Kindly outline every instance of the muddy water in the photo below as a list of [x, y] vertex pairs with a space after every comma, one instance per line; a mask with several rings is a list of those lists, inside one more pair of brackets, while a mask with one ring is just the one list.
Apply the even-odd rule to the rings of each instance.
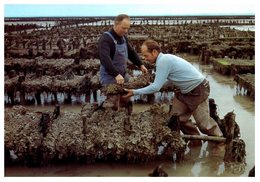
[[[223, 76], [213, 71], [212, 66], [204, 65], [193, 63], [195, 67], [202, 71], [209, 81], [211, 86], [211, 93], [210, 97], [214, 98], [216, 103], [218, 104], [218, 111], [220, 118], [223, 118], [226, 113], [232, 111], [236, 112], [236, 122], [239, 124], [241, 132], [241, 138], [246, 142], [246, 166], [244, 170], [226, 168], [223, 161], [224, 152], [213, 155], [211, 149], [212, 143], [205, 142], [201, 147], [193, 148], [187, 148], [185, 159], [185, 161], [179, 164], [174, 162], [174, 155], [173, 157], [173, 161], [165, 162], [163, 164], [163, 169], [167, 172], [169, 176], [182, 176], [186, 177], [193, 176], [247, 176], [249, 170], [255, 165], [255, 108], [254, 101], [245, 96], [237, 94], [237, 87], [232, 77]], [[52, 165], [40, 168], [29, 168], [22, 166], [5, 167], [5, 176], [146, 176], [161, 162], [155, 162], [153, 163], [135, 165], [131, 164], [106, 164], [102, 163], [87, 165], [74, 164]], [[80, 105], [61, 105], [61, 111], [80, 112]], [[134, 104], [134, 112], [139, 112], [147, 109], [149, 105], [141, 104]], [[53, 106], [37, 106], [37, 109], [42, 110], [53, 110]], [[171, 97], [169, 94], [164, 94], [164, 101], [168, 102]]]

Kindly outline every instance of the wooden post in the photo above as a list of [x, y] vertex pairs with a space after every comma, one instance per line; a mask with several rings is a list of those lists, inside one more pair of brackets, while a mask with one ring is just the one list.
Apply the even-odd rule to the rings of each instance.
[[67, 93], [67, 97], [65, 101], [65, 103], [71, 104], [72, 102], [72, 100], [71, 95], [72, 97], [71, 93]]
[[94, 102], [97, 102], [97, 90], [95, 89], [91, 92], [93, 92], [93, 96]]
[[91, 92], [92, 91], [88, 89], [86, 92], [85, 97], [85, 101], [86, 103], [90, 103]]
[[54, 103], [57, 104], [58, 104], [58, 101], [57, 92], [53, 92], [54, 98]]
[[41, 92], [39, 91], [38, 90], [35, 94], [36, 102], [37, 100], [37, 105], [41, 105]]
[[56, 105], [53, 113], [53, 118], [56, 119], [57, 119], [57, 118], [60, 114], [60, 105]]
[[210, 60], [210, 51], [209, 50], [205, 50], [204, 57], [204, 64], [209, 64]]
[[231, 162], [232, 160], [232, 154], [233, 140], [234, 136], [235, 122], [234, 123], [235, 119], [235, 115], [232, 115], [230, 119], [226, 120], [226, 126], [225, 130], [227, 131], [226, 134], [226, 143], [224, 159], [225, 162]]
[[155, 98], [154, 94], [148, 94], [147, 97], [147, 103], [153, 104], [155, 99]]
[[202, 62], [202, 64], [205, 64], [205, 47], [202, 47], [202, 48], [200, 56], [200, 62]]
[[18, 89], [19, 87], [20, 95], [20, 103], [21, 105], [25, 105], [25, 91], [22, 85], [22, 82], [25, 81], [25, 76], [19, 76], [17, 86]]
[[46, 138], [47, 133], [48, 133], [51, 122], [51, 120], [49, 114], [50, 113], [42, 113], [42, 116], [39, 123], [40, 133], [42, 133], [44, 138], [45, 136]]
[[86, 128], [86, 115], [83, 115], [82, 118], [83, 124], [82, 128], [83, 127], [82, 133], [85, 135], [87, 133]]
[[21, 105], [25, 105], [26, 104], [25, 97], [25, 92], [22, 88], [22, 90], [20, 90], [20, 103]]

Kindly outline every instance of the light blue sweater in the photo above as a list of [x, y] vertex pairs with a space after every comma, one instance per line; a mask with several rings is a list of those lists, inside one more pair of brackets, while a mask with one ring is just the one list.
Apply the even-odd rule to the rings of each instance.
[[205, 78], [194, 66], [185, 60], [181, 58], [171, 54], [166, 54], [160, 53], [157, 58], [156, 62], [156, 66], [155, 79], [153, 83], [146, 87], [138, 89], [133, 90], [134, 95], [141, 95], [154, 93], [159, 91], [165, 83], [168, 80], [172, 81], [174, 85], [178, 87], [183, 94], [187, 93], [194, 89], [196, 87], [201, 83], [202, 83]]

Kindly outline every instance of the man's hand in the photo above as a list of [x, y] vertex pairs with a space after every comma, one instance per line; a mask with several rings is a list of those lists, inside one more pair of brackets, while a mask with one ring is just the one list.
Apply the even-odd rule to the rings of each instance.
[[130, 97], [134, 95], [133, 93], [133, 89], [123, 89], [127, 92], [129, 92], [127, 94], [122, 96], [122, 98], [126, 98], [125, 99]]
[[119, 74], [114, 78], [116, 79], [116, 83], [119, 84], [124, 84], [124, 77], [120, 74]]
[[142, 64], [140, 68], [143, 74], [149, 73], [148, 72], [147, 68], [143, 65]]

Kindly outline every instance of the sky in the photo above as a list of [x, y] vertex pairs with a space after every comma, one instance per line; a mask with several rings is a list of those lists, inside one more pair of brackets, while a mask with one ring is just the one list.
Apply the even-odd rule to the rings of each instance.
[[60, 1], [56, 0], [48, 1], [44, 1], [44, 4], [37, 4], [32, 0], [4, 0], [4, 17], [33, 17], [56, 16], [114, 16], [121, 13], [129, 14], [130, 16], [155, 15], [200, 15], [255, 15], [255, 9], [256, 5], [255, 0], [156, 0], [131, 0], [127, 1], [119, 0], [83, 0], [64, 0]]

